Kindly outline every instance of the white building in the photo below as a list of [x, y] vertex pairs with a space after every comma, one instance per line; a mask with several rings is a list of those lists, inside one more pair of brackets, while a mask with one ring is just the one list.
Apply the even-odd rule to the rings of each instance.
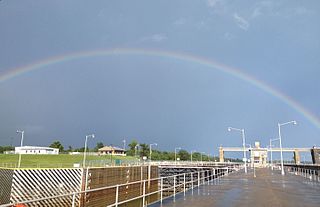
[[59, 154], [59, 149], [55, 148], [46, 147], [30, 146], [24, 146], [20, 147], [15, 147], [15, 154]]

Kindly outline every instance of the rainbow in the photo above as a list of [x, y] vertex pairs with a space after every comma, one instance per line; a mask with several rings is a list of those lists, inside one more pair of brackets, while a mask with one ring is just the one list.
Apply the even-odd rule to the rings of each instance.
[[290, 97], [284, 94], [278, 90], [260, 80], [259, 80], [252, 76], [241, 71], [242, 70], [225, 65], [214, 60], [188, 54], [162, 50], [129, 48], [115, 48], [113, 49], [106, 49], [87, 51], [82, 51], [74, 53], [67, 54], [60, 56], [51, 57], [47, 59], [43, 60], [24, 66], [11, 69], [7, 72], [0, 76], [0, 84], [5, 81], [26, 73], [42, 69], [50, 65], [66, 62], [79, 59], [86, 58], [104, 56], [129, 55], [134, 55], [153, 56], [173, 59], [181, 61], [190, 62], [194, 63], [218, 70], [224, 73], [238, 78], [258, 88], [279, 99], [286, 104], [298, 112], [302, 115], [314, 125], [320, 129], [320, 120], [314, 115], [309, 111], [297, 102]]

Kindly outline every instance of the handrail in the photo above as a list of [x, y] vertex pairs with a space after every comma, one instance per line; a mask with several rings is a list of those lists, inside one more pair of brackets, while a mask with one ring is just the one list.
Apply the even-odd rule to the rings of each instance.
[[[72, 197], [72, 206], [75, 207], [75, 196], [79, 196], [87, 193], [100, 191], [110, 189], [115, 189], [116, 191], [115, 199], [115, 203], [107, 205], [111, 207], [115, 206], [135, 200], [148, 197], [148, 196], [175, 188], [184, 185], [184, 193], [185, 191], [185, 185], [196, 182], [200, 185], [201, 180], [205, 180], [208, 179], [208, 183], [211, 176], [212, 180], [215, 179], [215, 176], [220, 177], [224, 176], [225, 172], [227, 174], [234, 171], [239, 169], [240, 165], [235, 165], [231, 167], [213, 168], [210, 170], [206, 170], [188, 173], [182, 173], [168, 176], [141, 180], [128, 183], [119, 184], [111, 186], [107, 186], [93, 189], [89, 189], [82, 191], [75, 192], [59, 195], [51, 196], [46, 198], [42, 198], [29, 200], [1, 205], [0, 207], [10, 207], [21, 203], [25, 204], [56, 199], [67, 197]], [[160, 185], [162, 189], [151, 192], [146, 193], [145, 190], [142, 195], [136, 196], [136, 197], [121, 201], [118, 200], [119, 196], [119, 188], [125, 186], [137, 184], [143, 184], [145, 189], [146, 182], [161, 181]], [[175, 186], [171, 186], [167, 188], [163, 188], [163, 180], [173, 178], [173, 179], [184, 176], [184, 183], [179, 183]], [[185, 176], [192, 176], [190, 181], [186, 181]], [[197, 179], [193, 180], [193, 176], [197, 173]], [[182, 192], [177, 192], [172, 195], [166, 197], [176, 196], [174, 195]], [[201, 177], [200, 175], [205, 175], [206, 172], [210, 176], [205, 176]], [[218, 170], [219, 174], [215, 174], [216, 170]], [[208, 172], [214, 172], [214, 173], [210, 175]], [[161, 203], [163, 198], [161, 194]], [[194, 186], [192, 184], [192, 189]]]

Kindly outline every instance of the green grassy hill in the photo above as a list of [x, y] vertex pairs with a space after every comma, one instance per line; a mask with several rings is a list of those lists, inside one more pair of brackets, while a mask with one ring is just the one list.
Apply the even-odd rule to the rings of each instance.
[[[58, 155], [22, 155], [21, 164], [21, 168], [71, 168], [76, 163], [82, 165], [83, 161], [83, 155], [77, 155], [62, 154]], [[129, 156], [125, 157], [121, 156], [114, 156], [106, 155], [100, 156], [86, 155], [86, 166], [100, 167], [108, 165], [118, 165], [121, 163], [127, 163], [136, 161], [135, 158]], [[14, 155], [0, 154], [0, 167], [9, 168], [13, 168], [17, 167], [19, 155]]]

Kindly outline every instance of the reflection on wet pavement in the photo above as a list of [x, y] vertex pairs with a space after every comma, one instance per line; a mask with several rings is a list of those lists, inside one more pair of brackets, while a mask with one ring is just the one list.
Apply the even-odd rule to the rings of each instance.
[[257, 206], [273, 206], [293, 207], [295, 206], [320, 207], [320, 183], [311, 181], [301, 177], [292, 175], [281, 176], [280, 171], [273, 171], [264, 168], [262, 169], [257, 169], [256, 172], [257, 177], [255, 179], [251, 170], [246, 176], [243, 172], [238, 172], [217, 180], [213, 181], [208, 185], [201, 186], [187, 192], [185, 197], [181, 194], [176, 196], [175, 202], [172, 198], [164, 200], [163, 204], [157, 203], [150, 206], [154, 207], [190, 207], [201, 206], [205, 207], [220, 206], [226, 207]]

